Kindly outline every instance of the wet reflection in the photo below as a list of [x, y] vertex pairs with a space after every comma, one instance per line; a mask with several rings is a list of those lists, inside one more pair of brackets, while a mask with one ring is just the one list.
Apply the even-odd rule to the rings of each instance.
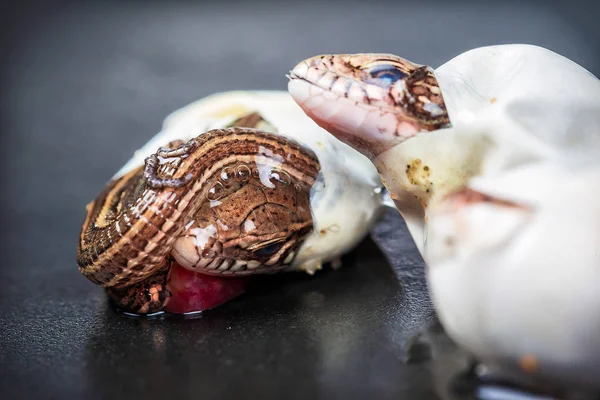
[[251, 393], [260, 393], [263, 398], [289, 398], [368, 397], [373, 393], [380, 393], [384, 397], [436, 399], [435, 388], [423, 339], [396, 341], [398, 334], [390, 331], [408, 332], [419, 324], [408, 324], [412, 329], [404, 329], [401, 321], [414, 321], [406, 305], [406, 295], [394, 273], [375, 244], [368, 239], [343, 261], [344, 267], [336, 271], [327, 268], [312, 277], [303, 273], [290, 273], [257, 279], [246, 295], [216, 309], [197, 315], [194, 319], [168, 316], [145, 318], [128, 317], [117, 313], [106, 304], [99, 310], [101, 322], [90, 331], [86, 351], [85, 375], [95, 393], [107, 397], [125, 392], [137, 396], [164, 394], [173, 397], [193, 394], [203, 398], [244, 397]]
[[456, 375], [451, 383], [450, 389], [457, 399], [496, 400], [494, 399], [511, 400], [557, 400], [563, 398], [556, 395], [552, 395], [548, 393], [538, 393], [515, 386], [507, 382], [495, 381], [492, 380], [488, 381], [480, 379], [473, 371], [468, 371], [463, 373]]

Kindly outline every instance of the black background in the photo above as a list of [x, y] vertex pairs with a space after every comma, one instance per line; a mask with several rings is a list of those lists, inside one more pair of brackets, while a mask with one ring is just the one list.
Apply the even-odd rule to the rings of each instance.
[[0, 6], [1, 43], [0, 62], [1, 183], [0, 354], [0, 393], [2, 398], [175, 398], [362, 398], [433, 399], [453, 397], [445, 390], [449, 378], [466, 364], [464, 358], [436, 331], [416, 340], [415, 332], [435, 319], [426, 299], [421, 260], [399, 217], [391, 212], [374, 234], [344, 259], [345, 267], [338, 271], [327, 270], [312, 277], [296, 273], [267, 279], [243, 297], [190, 321], [179, 318], [148, 320], [117, 315], [107, 304], [103, 292], [78, 274], [74, 260], [78, 232], [85, 212], [84, 207], [122, 164], [158, 130], [166, 114], [204, 95], [231, 89], [286, 89], [285, 73], [300, 60], [319, 53], [362, 52], [389, 52], [435, 67], [462, 52], [478, 46], [506, 43], [536, 43], [571, 58], [598, 76], [600, 72], [600, 30], [597, 24], [598, 2], [506, 1], [364, 1], [326, 2], [298, 0], [294, 2], [177, 2], [173, 1], [5, 2]]

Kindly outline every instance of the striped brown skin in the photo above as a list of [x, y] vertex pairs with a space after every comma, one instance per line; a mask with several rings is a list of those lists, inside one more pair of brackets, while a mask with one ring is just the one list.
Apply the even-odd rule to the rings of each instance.
[[[282, 137], [253, 129], [235, 127], [209, 131], [188, 142], [189, 153], [162, 160], [156, 172], [156, 178], [165, 182], [186, 181], [183, 185], [167, 185], [162, 187], [143, 171], [149, 165], [135, 169], [122, 177], [109, 183], [97, 199], [88, 205], [88, 211], [80, 236], [77, 260], [81, 273], [93, 282], [113, 289], [126, 288], [144, 282], [167, 268], [174, 241], [185, 232], [186, 226], [208, 200], [207, 194], [221, 169], [213, 170], [223, 159], [240, 157], [285, 160], [279, 167], [292, 177], [295, 186], [307, 197], [320, 169], [319, 162], [313, 152], [298, 144]], [[269, 267], [255, 271], [261, 273], [269, 272]]]

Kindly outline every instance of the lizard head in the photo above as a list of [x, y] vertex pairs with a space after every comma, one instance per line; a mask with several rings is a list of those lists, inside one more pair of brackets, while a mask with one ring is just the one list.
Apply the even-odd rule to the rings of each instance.
[[436, 130], [449, 125], [449, 118], [440, 88], [431, 68], [413, 63], [397, 56], [386, 54], [342, 54], [316, 56], [300, 62], [290, 73], [289, 91], [294, 99], [315, 122], [341, 140], [371, 158], [401, 142], [424, 131]]

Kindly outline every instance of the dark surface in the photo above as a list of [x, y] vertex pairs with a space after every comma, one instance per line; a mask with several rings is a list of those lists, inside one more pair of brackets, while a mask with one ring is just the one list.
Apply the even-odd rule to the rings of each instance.
[[550, 2], [365, 2], [325, 3], [298, 1], [293, 3], [107, 2], [70, 6], [23, 2], [20, 9], [0, 8], [3, 41], [0, 70], [3, 181], [0, 287], [0, 397], [5, 398], [203, 398], [364, 398], [443, 399], [448, 380], [465, 362], [441, 336], [430, 333], [417, 340], [413, 335], [433, 320], [422, 276], [422, 262], [398, 215], [390, 214], [373, 235], [392, 259], [389, 263], [372, 240], [367, 240], [345, 258], [345, 267], [338, 271], [325, 270], [313, 277], [292, 273], [269, 279], [245, 296], [191, 321], [177, 318], [151, 320], [130, 318], [116, 313], [107, 305], [103, 292], [78, 274], [74, 260], [78, 232], [85, 212], [84, 206], [133, 152], [159, 130], [162, 119], [173, 110], [210, 93], [233, 89], [285, 89], [284, 73], [305, 57], [323, 52], [387, 51], [435, 67], [465, 50], [482, 45], [517, 42], [540, 44], [571, 58], [598, 75], [600, 71], [599, 36], [593, 2], [572, 2], [559, 7]]

